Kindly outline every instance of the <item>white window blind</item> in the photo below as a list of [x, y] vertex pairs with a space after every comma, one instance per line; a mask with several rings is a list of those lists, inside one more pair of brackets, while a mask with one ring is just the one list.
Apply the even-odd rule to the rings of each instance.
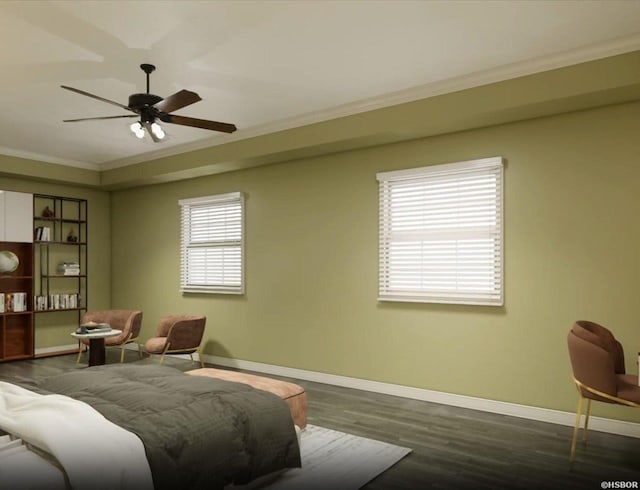
[[180, 200], [181, 214], [181, 292], [244, 294], [243, 270], [243, 227], [244, 201], [242, 193], [236, 192], [227, 194]]
[[379, 188], [379, 300], [496, 305], [503, 305], [503, 158], [497, 157], [378, 174]]

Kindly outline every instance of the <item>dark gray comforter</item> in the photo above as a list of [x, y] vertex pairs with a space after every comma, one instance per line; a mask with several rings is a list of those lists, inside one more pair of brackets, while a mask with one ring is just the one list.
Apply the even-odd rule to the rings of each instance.
[[[286, 403], [273, 394], [255, 389], [247, 385], [204, 377], [189, 376], [173, 368], [158, 366], [116, 365], [94, 367], [79, 371], [53, 376], [37, 382], [40, 390], [63, 394], [88, 403], [112, 422], [138, 435], [144, 444], [153, 477], [155, 489], [211, 489], [220, 488], [229, 483], [245, 483], [257, 477], [279, 469], [300, 466], [300, 456], [294, 426]], [[87, 437], [91, 438], [91, 429], [87, 427]]]

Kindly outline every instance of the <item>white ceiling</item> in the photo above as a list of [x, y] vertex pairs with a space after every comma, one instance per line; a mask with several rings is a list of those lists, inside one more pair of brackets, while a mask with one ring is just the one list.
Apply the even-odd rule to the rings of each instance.
[[[0, 153], [51, 162], [103, 169], [239, 139], [511, 77], [640, 49], [640, 0], [572, 1], [515, 0], [401, 1], [296, 0], [286, 1], [5, 1], [0, 1]], [[145, 91], [145, 75], [138, 67], [143, 62], [158, 66], [151, 78], [151, 92], [165, 97], [183, 88], [197, 92], [203, 100], [175, 113], [193, 117], [235, 123], [239, 130], [231, 135], [164, 123], [168, 138], [159, 144], [137, 139], [128, 129], [131, 119], [62, 123], [63, 119], [125, 114], [117, 107], [61, 89], [59, 85], [68, 85], [126, 105], [129, 94]]]

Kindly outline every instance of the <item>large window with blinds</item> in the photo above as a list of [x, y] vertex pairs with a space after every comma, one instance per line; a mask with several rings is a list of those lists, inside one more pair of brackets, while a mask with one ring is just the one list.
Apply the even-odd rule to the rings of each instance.
[[244, 294], [243, 254], [243, 227], [244, 201], [242, 193], [236, 192], [227, 194], [180, 200], [181, 216], [181, 283], [180, 287], [183, 292]]
[[379, 300], [488, 305], [503, 305], [503, 158], [496, 157], [378, 174], [379, 188]]

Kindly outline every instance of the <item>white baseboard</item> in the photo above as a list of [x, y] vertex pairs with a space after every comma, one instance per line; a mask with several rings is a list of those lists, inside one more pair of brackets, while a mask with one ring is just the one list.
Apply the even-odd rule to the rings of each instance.
[[[480, 398], [381, 382], [305, 370], [243, 360], [203, 354], [202, 358], [207, 363], [228, 367], [298, 379], [389, 395], [500, 414], [544, 422], [573, 427], [575, 423], [575, 413]], [[640, 423], [636, 423], [591, 416], [588, 429], [619, 435], [640, 438]], [[177, 357], [189, 360], [189, 355], [175, 355]], [[137, 349], [135, 345], [131, 344], [126, 348]]]
[[[209, 355], [204, 354], [203, 358], [206, 363], [304, 380], [418, 400], [465, 408], [545, 422], [574, 427], [575, 422], [575, 413], [561, 411], [467, 396], [400, 385], [367, 380], [279, 366], [249, 361]], [[589, 429], [614, 434], [640, 438], [640, 423], [636, 423], [591, 416], [589, 422]]]
[[78, 350], [78, 343], [63, 345], [59, 346], [40, 348], [36, 348], [34, 352], [36, 356], [43, 354], [48, 354], [66, 351], [73, 350]]

